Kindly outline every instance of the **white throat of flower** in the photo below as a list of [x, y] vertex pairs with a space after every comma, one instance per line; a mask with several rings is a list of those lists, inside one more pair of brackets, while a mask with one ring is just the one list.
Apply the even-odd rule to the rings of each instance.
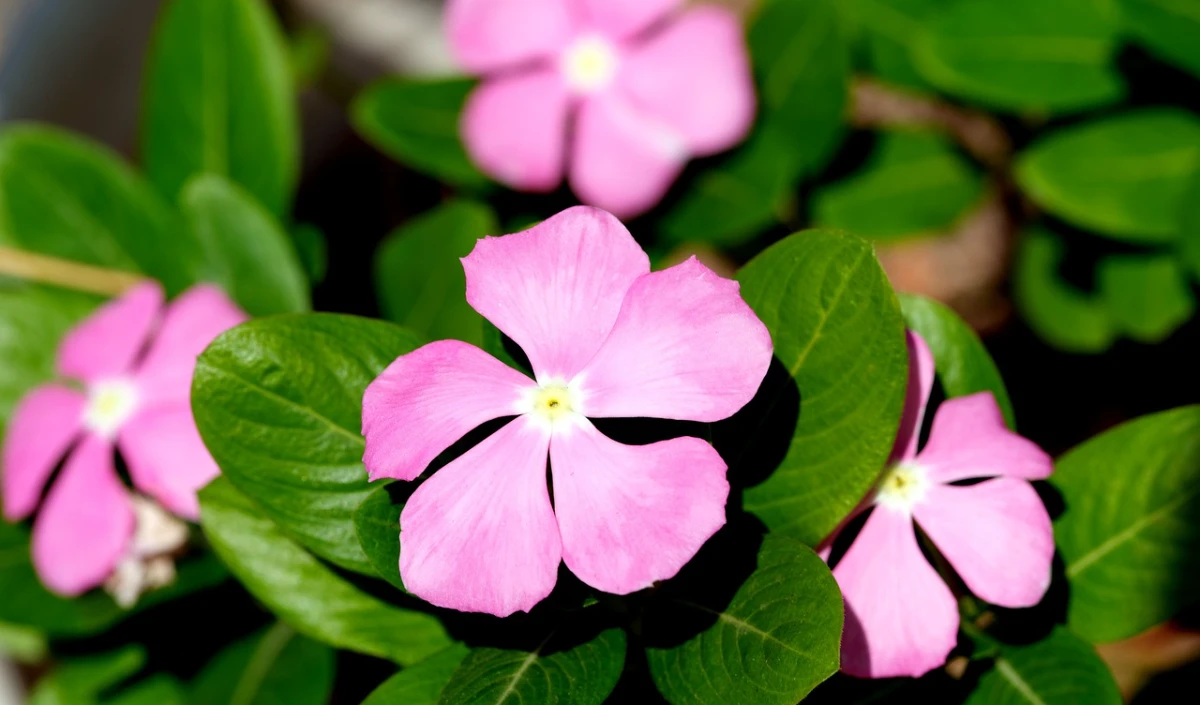
[[131, 379], [124, 378], [115, 378], [94, 382], [87, 390], [87, 400], [83, 415], [83, 424], [86, 429], [100, 436], [111, 439], [134, 412], [138, 403], [138, 389]]
[[525, 415], [531, 423], [545, 430], [556, 432], [568, 432], [582, 419], [583, 399], [584, 395], [576, 382], [568, 383], [555, 378], [525, 389], [517, 403], [517, 412]]
[[910, 513], [916, 505], [923, 501], [928, 491], [930, 484], [926, 470], [917, 464], [909, 463], [900, 463], [888, 469], [881, 480], [876, 491], [875, 503], [892, 510]]
[[608, 39], [595, 35], [586, 35], [575, 40], [561, 55], [560, 66], [565, 81], [572, 90], [581, 94], [595, 93], [609, 86], [615, 78], [619, 67], [619, 57], [616, 47]]

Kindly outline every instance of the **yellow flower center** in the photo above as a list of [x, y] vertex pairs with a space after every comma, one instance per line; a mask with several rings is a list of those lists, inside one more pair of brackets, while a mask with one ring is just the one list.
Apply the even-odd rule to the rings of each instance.
[[906, 511], [911, 511], [913, 507], [924, 499], [929, 487], [929, 481], [925, 469], [915, 464], [899, 464], [889, 469], [881, 480], [876, 493], [875, 502], [891, 509]]
[[575, 41], [562, 56], [562, 72], [569, 86], [574, 90], [581, 93], [590, 93], [598, 91], [608, 86], [616, 76], [619, 61], [616, 50], [610, 42], [598, 36], [586, 36]]
[[582, 395], [577, 387], [557, 379], [543, 381], [539, 386], [531, 386], [523, 392], [514, 410], [523, 415], [532, 423], [545, 430], [557, 432], [569, 432], [572, 427], [582, 420]]
[[122, 424], [132, 415], [138, 400], [137, 390], [132, 381], [118, 378], [96, 382], [89, 387], [87, 403], [84, 410], [83, 424], [88, 430], [105, 437], [113, 437]]

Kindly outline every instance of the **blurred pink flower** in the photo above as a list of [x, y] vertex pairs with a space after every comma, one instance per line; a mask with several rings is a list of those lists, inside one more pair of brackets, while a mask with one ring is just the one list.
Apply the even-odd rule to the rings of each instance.
[[690, 158], [716, 154], [744, 139], [754, 119], [755, 97], [742, 28], [736, 16], [721, 7], [703, 6], [683, 10], [684, 0], [448, 0], [446, 20], [451, 47], [464, 67], [486, 77], [469, 99], [461, 127], [469, 153], [486, 173], [515, 188], [530, 191], [553, 191], [567, 170], [572, 187], [582, 201], [628, 218], [649, 209], [660, 200]]
[[[841, 652], [842, 670], [857, 677], [919, 676], [943, 664], [956, 643], [959, 621], [956, 598], [922, 553], [913, 525], [917, 523], [974, 594], [990, 603], [1006, 607], [1028, 607], [1038, 604], [1050, 584], [1054, 542], [1049, 515], [1029, 480], [1047, 478], [1053, 471], [1052, 459], [1035, 444], [1008, 430], [992, 393], [986, 392], [946, 400], [937, 410], [927, 443], [918, 454], [917, 442], [934, 379], [934, 360], [926, 344], [916, 333], [908, 333], [911, 370], [906, 407], [889, 468], [864, 508], [872, 511], [855, 540], [833, 570], [844, 595], [846, 619]], [[956, 485], [951, 483], [978, 478], [992, 478], [976, 484]]]
[[[740, 296], [738, 284], [714, 274], [696, 259], [650, 274], [648, 258], [618, 220], [598, 209], [576, 206], [523, 233], [480, 240], [464, 262], [468, 302], [527, 352], [536, 382], [472, 345], [456, 341], [435, 342], [397, 359], [365, 391], [363, 412], [364, 462], [372, 478], [416, 479], [441, 452], [485, 421], [506, 416], [519, 416], [426, 480], [407, 501], [401, 516], [400, 572], [407, 590], [438, 606], [503, 616], [533, 607], [554, 589], [560, 559], [587, 584], [610, 593], [627, 594], [674, 575], [725, 522], [726, 465], [709, 443], [690, 436], [641, 446], [622, 445], [601, 434], [588, 419], [639, 416], [711, 422], [731, 416], [754, 396], [770, 363], [773, 348], [766, 328]], [[547, 485], [547, 455], [553, 483], [553, 507]]]
[[33, 562], [44, 583], [56, 593], [75, 596], [103, 583], [130, 551], [135, 533], [135, 509], [130, 492], [119, 479], [114, 464], [114, 445], [120, 449], [135, 487], [181, 517], [198, 518], [197, 491], [220, 472], [198, 435], [190, 407], [190, 387], [197, 355], [219, 334], [247, 317], [218, 288], [202, 285], [188, 290], [163, 311], [163, 291], [157, 283], [145, 283], [105, 305], [66, 334], [57, 352], [56, 373], [79, 384], [52, 382], [33, 389], [19, 402], [8, 427], [2, 454], [4, 516], [10, 521], [22, 520], [37, 508], [44, 485], [65, 453], [67, 458], [59, 480], [53, 485], [35, 522], [32, 541]]

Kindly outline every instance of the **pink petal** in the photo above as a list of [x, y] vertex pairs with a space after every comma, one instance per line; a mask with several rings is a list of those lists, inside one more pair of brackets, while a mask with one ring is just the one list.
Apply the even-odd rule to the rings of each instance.
[[1027, 481], [1009, 477], [1001, 477], [970, 486], [931, 485], [925, 500], [914, 507], [914, 515], [918, 523], [972, 591], [985, 601], [1006, 607], [1029, 607], [1039, 603], [1051, 582], [1051, 566], [1055, 549], [1051, 520], [1037, 493]]
[[541, 58], [547, 58], [563, 49], [576, 31], [571, 21], [568, 3], [561, 0], [448, 0], [445, 12], [446, 32], [454, 55], [463, 67], [473, 72], [488, 72]]
[[517, 414], [516, 406], [523, 391], [534, 386], [531, 380], [472, 345], [454, 340], [447, 340], [429, 344], [398, 358], [367, 387], [363, 400], [363, 433], [366, 439], [364, 462], [371, 479], [388, 478], [412, 480], [419, 476], [434, 458], [480, 424], [498, 417]]
[[935, 363], [932, 353], [920, 335], [910, 329], [906, 333], [909, 361], [909, 375], [905, 407], [903, 411], [900, 428], [897, 435], [889, 464], [904, 460], [910, 460], [916, 455], [920, 432], [924, 421], [924, 417], [935, 379]]
[[943, 664], [956, 643], [959, 619], [956, 602], [951, 592], [923, 555], [918, 545], [912, 520], [909, 514], [878, 506], [873, 511], [848, 551], [832, 571], [842, 590], [846, 608], [846, 620], [841, 651], [843, 671], [857, 677], [880, 678], [902, 676], [917, 677]]
[[581, 23], [588, 29], [596, 30], [610, 37], [621, 38], [643, 31], [659, 21], [664, 19], [672, 12], [684, 4], [684, 0], [574, 0], [582, 18]]
[[461, 125], [462, 137], [472, 160], [484, 171], [497, 180], [519, 190], [543, 192], [554, 190], [562, 181], [570, 98], [566, 83], [557, 73], [546, 69], [488, 79], [472, 92], [464, 109]]
[[137, 414], [122, 427], [118, 439], [118, 444], [136, 488], [152, 497], [174, 514], [194, 521], [199, 519], [199, 507], [196, 493], [221, 472], [204, 445], [198, 431], [189, 405], [171, 407], [160, 407]]
[[190, 400], [191, 382], [197, 358], [219, 334], [245, 321], [248, 316], [218, 288], [210, 285], [197, 285], [184, 292], [168, 306], [161, 326], [137, 374], [137, 380], [143, 407], [164, 403], [172, 405]]
[[56, 368], [60, 375], [89, 382], [115, 377], [128, 373], [156, 322], [163, 302], [163, 290], [157, 282], [147, 281], [132, 288], [120, 297], [105, 304], [68, 332], [59, 347]]
[[733, 414], [753, 397], [766, 374], [772, 357], [772, 341], [766, 328], [740, 296], [738, 282], [719, 277], [694, 257], [666, 270], [645, 275], [632, 286], [609, 337], [579, 377], [585, 414], [591, 417], [651, 417], [715, 422]]
[[575, 145], [569, 170], [571, 186], [581, 201], [611, 212], [623, 219], [641, 214], [658, 203], [678, 176], [690, 155], [683, 135], [665, 123], [639, 111], [626, 99], [612, 93], [593, 96], [581, 104], [575, 128]]
[[401, 514], [400, 573], [405, 586], [412, 593], [437, 606], [471, 612], [483, 612], [502, 617], [517, 611], [528, 611], [553, 591], [561, 556], [561, 542], [547, 488], [546, 465], [549, 435], [519, 417], [442, 469], [421, 485], [408, 501]]
[[80, 393], [61, 385], [48, 384], [33, 389], [19, 402], [9, 421], [4, 442], [2, 460], [2, 494], [5, 518], [11, 522], [23, 519], [36, 508], [44, 485], [80, 430], [85, 398]]
[[556, 514], [562, 538], [563, 560], [583, 582], [608, 593], [625, 594], [649, 587], [654, 583], [674, 576], [725, 522], [725, 505], [729, 490], [724, 461], [708, 443], [688, 436], [643, 446], [627, 446], [608, 439], [585, 419], [567, 433], [555, 433], [550, 448]]
[[115, 472], [112, 445], [96, 435], [87, 435], [68, 459], [61, 475], [48, 494], [44, 507], [37, 517], [32, 538], [32, 557], [39, 576], [49, 589], [64, 596], [78, 595], [104, 582], [126, 550], [134, 529], [134, 516], [128, 493]]
[[539, 381], [551, 379], [569, 380], [592, 358], [612, 328], [628, 289], [638, 277], [649, 271], [649, 259], [622, 224], [612, 216], [594, 208], [572, 207], [526, 231], [498, 238], [483, 238], [463, 261], [467, 282], [466, 298], [472, 306], [518, 344], [528, 356]]
[[682, 137], [689, 152], [694, 155], [708, 155], [726, 150], [744, 139], [752, 126], [755, 114], [755, 93], [742, 25], [732, 12], [715, 6], [700, 6], [688, 12], [634, 51], [621, 70], [621, 87], [639, 110], [669, 126]]
[[995, 476], [1008, 476], [1029, 479], [1044, 479], [1053, 472], [1053, 460], [1034, 443], [1009, 430], [991, 392], [982, 392], [950, 399], [942, 403], [936, 411], [928, 441], [917, 457], [921, 466], [925, 467], [931, 479], [943, 483], [972, 478]]

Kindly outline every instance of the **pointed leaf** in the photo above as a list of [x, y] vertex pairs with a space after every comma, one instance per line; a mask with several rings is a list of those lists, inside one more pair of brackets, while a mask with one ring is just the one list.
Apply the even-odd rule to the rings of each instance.
[[1064, 628], [1058, 627], [1048, 638], [1027, 646], [1006, 647], [996, 659], [991, 670], [984, 674], [965, 705], [1074, 705], [1079, 702], [1094, 705], [1120, 705], [1123, 701], [1112, 675], [1093, 647]]
[[465, 646], [456, 645], [417, 664], [407, 667], [386, 681], [370, 694], [361, 705], [437, 705], [442, 692], [449, 683], [455, 671], [470, 652]]

